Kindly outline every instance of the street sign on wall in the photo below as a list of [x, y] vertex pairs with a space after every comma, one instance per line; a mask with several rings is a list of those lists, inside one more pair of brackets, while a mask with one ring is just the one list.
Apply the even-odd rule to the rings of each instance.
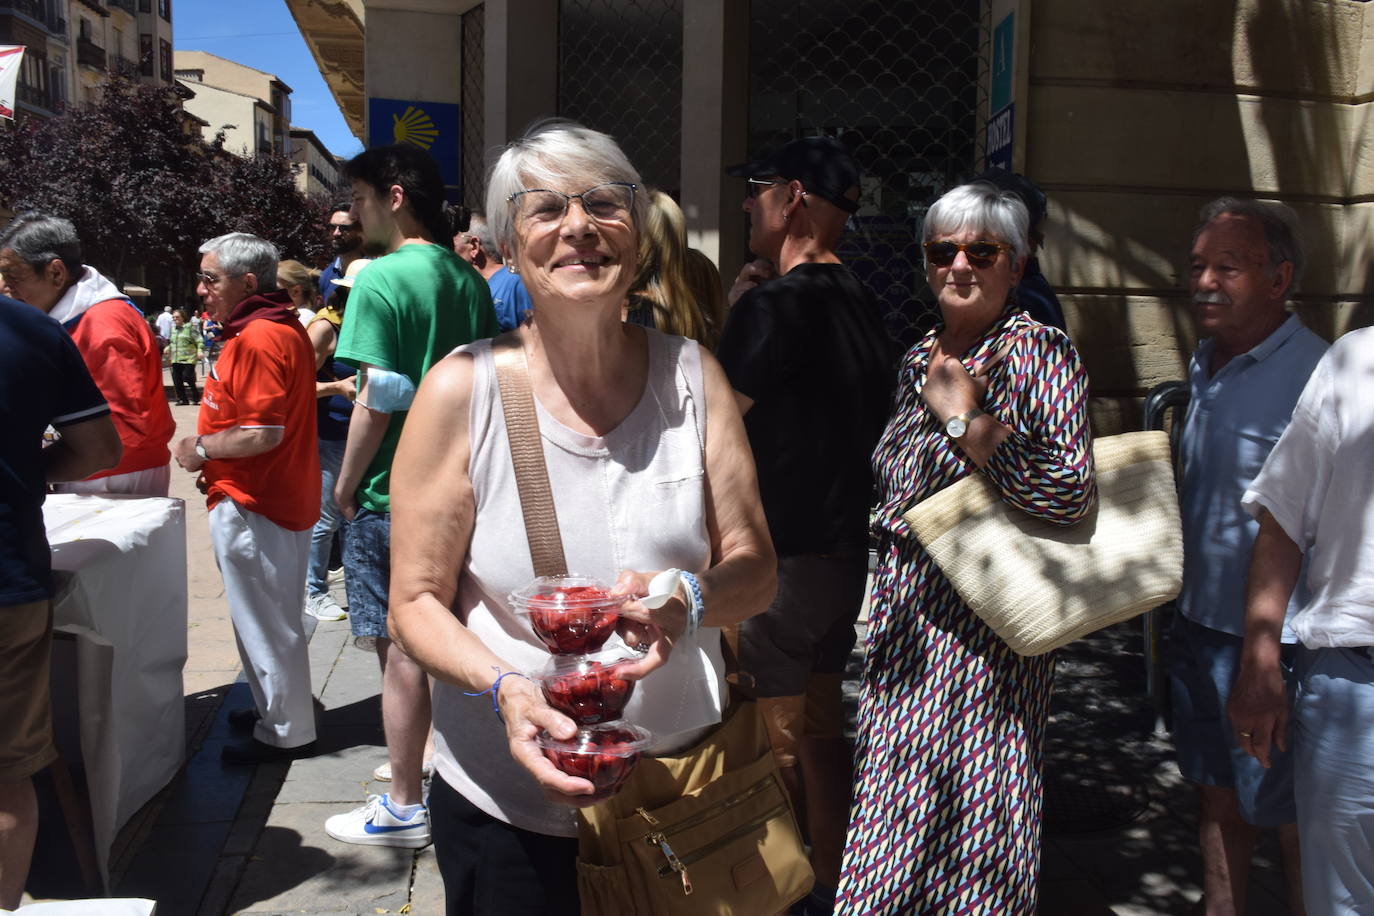
[[1014, 136], [1015, 62], [1015, 11], [1013, 8], [993, 28], [989, 100], [989, 117], [985, 127], [985, 167], [1013, 171]]

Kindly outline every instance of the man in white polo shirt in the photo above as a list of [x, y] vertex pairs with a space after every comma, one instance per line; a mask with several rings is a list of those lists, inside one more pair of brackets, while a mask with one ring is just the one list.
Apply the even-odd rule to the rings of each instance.
[[[1374, 912], [1374, 557], [1374, 329], [1362, 329], [1339, 339], [1318, 363], [1294, 410], [1291, 422], [1241, 502], [1261, 522], [1250, 565], [1245, 638], [1240, 673], [1230, 696], [1229, 711], [1239, 746], [1268, 767], [1272, 746], [1294, 748], [1295, 792], [1303, 870], [1304, 900], [1309, 916]], [[1306, 558], [1310, 598], [1290, 622], [1301, 644], [1296, 663], [1298, 686], [1291, 713], [1279, 667], [1280, 639], [1285, 609]]]

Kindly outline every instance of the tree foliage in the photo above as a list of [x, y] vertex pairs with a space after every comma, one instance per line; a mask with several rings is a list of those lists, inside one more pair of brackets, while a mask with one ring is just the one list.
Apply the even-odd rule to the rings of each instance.
[[207, 239], [228, 231], [248, 231], [274, 242], [285, 256], [311, 263], [323, 255], [322, 208], [296, 190], [291, 163], [283, 157], [268, 155], [240, 158], [222, 149], [222, 136], [209, 145], [183, 130], [182, 115], [172, 90], [112, 77], [103, 87], [99, 100], [47, 120], [29, 119], [16, 128], [0, 127], [0, 201], [16, 212], [37, 208], [70, 218], [81, 235], [86, 261], [121, 284], [136, 265], [164, 272], [196, 265], [198, 246]]

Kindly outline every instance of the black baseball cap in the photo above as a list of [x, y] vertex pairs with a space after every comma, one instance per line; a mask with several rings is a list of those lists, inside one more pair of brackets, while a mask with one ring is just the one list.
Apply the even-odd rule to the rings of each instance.
[[795, 139], [756, 160], [727, 168], [725, 173], [734, 177], [753, 178], [776, 176], [801, 182], [807, 192], [819, 196], [848, 213], [855, 213], [859, 207], [858, 202], [846, 196], [846, 192], [859, 185], [860, 171], [849, 150], [834, 137], [821, 136]]
[[1015, 193], [1027, 207], [1029, 218], [1029, 226], [1033, 231], [1044, 219], [1047, 212], [1047, 202], [1046, 195], [1034, 182], [1024, 175], [999, 168], [992, 168], [973, 178], [973, 182], [983, 182], [991, 184], [1000, 190]]

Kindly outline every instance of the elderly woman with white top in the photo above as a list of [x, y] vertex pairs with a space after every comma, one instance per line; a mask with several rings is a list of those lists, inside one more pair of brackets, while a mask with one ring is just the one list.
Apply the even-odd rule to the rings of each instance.
[[[763, 611], [775, 591], [774, 558], [758, 496], [752, 457], [730, 387], [714, 358], [694, 342], [621, 322], [621, 306], [634, 277], [644, 202], [638, 175], [611, 137], [567, 122], [549, 122], [506, 148], [489, 177], [487, 217], [512, 269], [522, 276], [534, 303], [533, 320], [498, 339], [461, 347], [427, 374], [412, 407], [393, 470], [393, 546], [391, 634], [434, 677], [435, 779], [430, 798], [431, 823], [450, 913], [577, 913], [575, 806], [589, 803], [593, 784], [560, 771], [542, 755], [534, 739], [542, 729], [561, 739], [575, 734], [575, 723], [546, 704], [535, 683], [503, 674], [539, 668], [550, 654], [506, 598], [534, 577], [494, 366], [493, 348], [514, 344], [526, 362], [568, 569], [616, 583], [616, 592], [643, 598], [654, 575], [672, 567], [695, 574], [701, 601], [695, 605], [685, 582], [656, 610], [634, 599], [621, 610], [624, 642], [649, 649], [628, 675], [642, 679], [623, 716], [654, 733], [650, 754], [674, 754], [694, 744], [721, 719], [725, 683], [718, 628]], [[472, 695], [491, 690], [502, 717]]]

